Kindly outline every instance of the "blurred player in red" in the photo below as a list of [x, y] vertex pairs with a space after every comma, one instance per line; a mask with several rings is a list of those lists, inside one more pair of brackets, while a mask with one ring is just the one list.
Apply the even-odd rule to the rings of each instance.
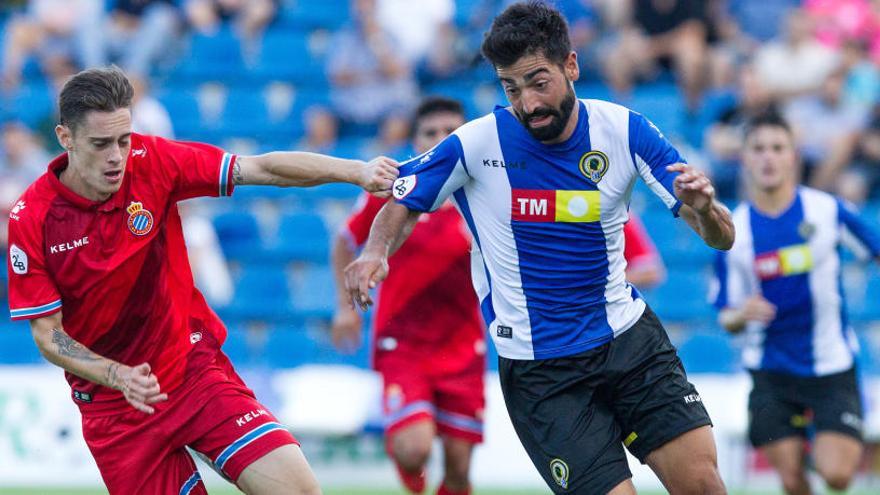
[[82, 413], [84, 436], [110, 493], [128, 495], [207, 494], [187, 446], [209, 459], [215, 468], [247, 494], [319, 494], [319, 487], [295, 439], [253, 395], [220, 349], [227, 330], [194, 287], [176, 202], [198, 196], [229, 196], [237, 184], [271, 184], [281, 186], [305, 186], [331, 182], [350, 182], [386, 196], [397, 171], [387, 158], [368, 164], [307, 153], [272, 153], [256, 156], [237, 156], [205, 144], [178, 142], [131, 133], [131, 83], [116, 67], [83, 71], [67, 82], [59, 95], [60, 122], [55, 128], [59, 144], [67, 151], [50, 162], [47, 172], [27, 189], [9, 215], [9, 300], [12, 319], [29, 321], [36, 345], [47, 360], [65, 369], [73, 399]]
[[[435, 434], [443, 439], [445, 472], [438, 494], [470, 494], [469, 469], [473, 446], [484, 438], [482, 416], [484, 406], [485, 338], [477, 300], [470, 279], [470, 239], [459, 213], [448, 202], [433, 214], [421, 216], [411, 236], [390, 261], [397, 273], [383, 282], [374, 323], [375, 333], [372, 343], [373, 365], [382, 375], [384, 383], [383, 399], [388, 450], [406, 488], [419, 494], [425, 490], [425, 468]], [[349, 306], [342, 277], [343, 270], [356, 256], [356, 250], [366, 240], [374, 218], [386, 201], [364, 195], [335, 242], [332, 260], [337, 281], [339, 299], [332, 329], [334, 343], [342, 351], [351, 351], [360, 346], [363, 324], [360, 314]], [[459, 101], [442, 98], [428, 98], [417, 108], [412, 131], [414, 148], [420, 154], [427, 151], [466, 121]]]

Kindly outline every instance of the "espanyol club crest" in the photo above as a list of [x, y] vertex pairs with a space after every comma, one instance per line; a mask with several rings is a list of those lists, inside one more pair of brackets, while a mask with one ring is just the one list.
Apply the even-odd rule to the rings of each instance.
[[127, 208], [129, 215], [127, 223], [129, 229], [134, 235], [141, 236], [148, 234], [152, 229], [154, 222], [153, 215], [148, 210], [144, 209], [142, 203], [133, 201]]
[[599, 183], [607, 171], [609, 164], [608, 157], [601, 151], [594, 150], [584, 154], [579, 161], [579, 168], [582, 174], [594, 183]]

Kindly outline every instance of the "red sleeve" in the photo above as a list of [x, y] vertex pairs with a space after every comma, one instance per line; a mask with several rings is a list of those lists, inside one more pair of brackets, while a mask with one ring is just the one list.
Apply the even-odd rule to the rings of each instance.
[[629, 220], [625, 225], [624, 230], [625, 243], [624, 256], [630, 269], [631, 268], [644, 263], [657, 263], [660, 259], [657, 250], [640, 220], [635, 215], [631, 214]]
[[161, 162], [158, 166], [162, 168], [165, 175], [171, 183], [172, 199], [176, 201], [203, 196], [228, 196], [232, 194], [234, 186], [232, 174], [237, 156], [212, 145], [200, 143], [167, 140], [162, 138], [143, 136], [145, 142], [153, 141], [153, 145], [157, 150]]
[[21, 211], [18, 219], [10, 219], [8, 229], [9, 248], [7, 266], [9, 277], [9, 306], [12, 320], [28, 320], [51, 315], [61, 309], [61, 297], [57, 288], [45, 268], [45, 254], [42, 231], [42, 215], [38, 215], [39, 208], [35, 205]]
[[387, 200], [363, 193], [359, 198], [350, 217], [348, 219], [345, 225], [345, 232], [353, 243], [355, 247], [360, 247], [366, 242], [373, 222], [378, 213], [385, 204]]

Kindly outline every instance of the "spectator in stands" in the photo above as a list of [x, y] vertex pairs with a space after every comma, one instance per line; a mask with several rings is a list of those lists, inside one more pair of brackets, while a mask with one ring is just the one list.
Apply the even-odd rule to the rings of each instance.
[[845, 149], [849, 149], [866, 123], [868, 109], [857, 106], [847, 105], [843, 96], [843, 90], [846, 74], [842, 71], [836, 71], [826, 78], [818, 94], [809, 94], [792, 99], [784, 108], [784, 115], [791, 124], [796, 137], [797, 149], [804, 163], [803, 178], [814, 187], [826, 190], [832, 189], [840, 171], [845, 164], [841, 155]]
[[99, 0], [33, 0], [25, 13], [11, 17], [3, 41], [2, 70], [0, 74], [5, 89], [14, 89], [20, 84], [24, 67], [29, 57], [35, 56], [39, 62], [42, 69], [50, 78], [59, 73], [68, 73], [77, 67], [92, 66], [100, 63], [100, 40], [87, 34], [100, 30], [103, 2]]
[[434, 76], [447, 75], [457, 67], [454, 47], [456, 32], [453, 22], [456, 7], [453, 0], [423, 0], [416, 2], [409, 0], [377, 0], [377, 9], [376, 16], [379, 24], [391, 37], [400, 51], [400, 55], [414, 67], [421, 67], [427, 75]]
[[820, 42], [833, 49], [839, 49], [849, 42], [856, 41], [863, 44], [867, 47], [874, 60], [880, 62], [880, 13], [871, 0], [804, 0], [804, 10], [810, 14], [816, 24], [816, 37]]
[[353, 22], [336, 33], [331, 44], [333, 49], [329, 56], [327, 68], [331, 83], [331, 97], [334, 113], [342, 120], [343, 126], [348, 123], [374, 125], [379, 124], [387, 116], [405, 121], [405, 116], [415, 103], [417, 92], [412, 65], [401, 55], [401, 51], [390, 34], [381, 27], [377, 17], [376, 0], [352, 0]]
[[132, 103], [132, 125], [133, 131], [142, 134], [153, 135], [171, 139], [175, 138], [170, 116], [166, 108], [161, 102], [151, 95], [148, 81], [136, 75], [130, 75], [129, 79], [134, 89], [134, 95]]
[[880, 193], [880, 114], [875, 106], [874, 114], [867, 128], [860, 133], [855, 141], [852, 149], [844, 152], [845, 159], [841, 161], [847, 167], [841, 172], [836, 184], [836, 191], [844, 198], [859, 205], [870, 198], [876, 199]]
[[223, 22], [232, 22], [246, 39], [253, 39], [259, 37], [268, 24], [275, 18], [277, 11], [277, 2], [273, 0], [186, 0], [184, 6], [188, 22], [198, 32], [205, 35], [215, 34]]
[[338, 142], [338, 123], [334, 115], [326, 108], [319, 106], [312, 106], [304, 112], [303, 118], [305, 126], [305, 134], [301, 140], [296, 144], [295, 149], [321, 153], [332, 153]]
[[705, 132], [703, 145], [709, 156], [712, 176], [719, 196], [726, 199], [731, 199], [737, 196], [739, 178], [739, 160], [742, 147], [745, 124], [749, 119], [762, 113], [771, 105], [770, 95], [757, 79], [754, 69], [750, 65], [740, 69], [738, 90], [730, 104], [721, 111], [716, 121], [709, 125]]
[[0, 248], [5, 254], [7, 245], [6, 240], [7, 231], [6, 227], [9, 216], [10, 209], [15, 207], [15, 201], [32, 181], [44, 172], [46, 164], [51, 157], [45, 149], [36, 135], [22, 123], [17, 121], [11, 121], [0, 126]]
[[767, 43], [757, 51], [754, 61], [759, 80], [770, 92], [775, 99], [785, 99], [818, 91], [824, 81], [838, 67], [839, 59], [834, 51], [815, 40], [813, 20], [802, 10], [796, 9], [791, 11], [786, 19], [784, 36], [779, 39]]
[[111, 61], [118, 63], [130, 75], [144, 77], [150, 74], [151, 64], [155, 63], [168, 54], [180, 24], [180, 12], [172, 0], [115, 0], [106, 18], [106, 29], [93, 31], [92, 35], [101, 38], [103, 42], [95, 44], [104, 50], [100, 57], [102, 66]]
[[790, 12], [800, 6], [803, 0], [726, 0], [727, 12], [735, 22], [738, 29], [745, 38], [756, 44], [769, 41], [778, 35], [781, 25], [781, 20], [786, 19]]
[[647, 76], [656, 70], [658, 63], [670, 63], [684, 91], [689, 109], [697, 108], [704, 85], [707, 59], [707, 36], [709, 27], [704, 2], [696, 0], [630, 0], [630, 16], [619, 35], [619, 40], [609, 52], [604, 64], [605, 73], [613, 90], [620, 95], [627, 95], [638, 77]]

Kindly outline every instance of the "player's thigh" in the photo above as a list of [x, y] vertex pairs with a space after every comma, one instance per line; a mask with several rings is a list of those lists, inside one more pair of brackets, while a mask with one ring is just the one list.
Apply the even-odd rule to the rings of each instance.
[[499, 371], [505, 403], [515, 431], [533, 463], [549, 487], [556, 493], [607, 493], [631, 476], [621, 442], [621, 432], [609, 403], [609, 398], [591, 383], [587, 366], [582, 358], [565, 358], [530, 361], [500, 358]]
[[645, 461], [658, 476], [669, 492], [674, 494], [705, 493], [724, 493], [724, 488], [717, 467], [717, 453], [711, 426], [706, 425], [688, 431], [665, 443], [649, 453]]
[[622, 427], [624, 444], [636, 458], [645, 464], [648, 454], [689, 431], [706, 426], [711, 426], [711, 420], [696, 389], [688, 380], [682, 364], [661, 323], [650, 309], [646, 308], [645, 312], [636, 324], [612, 342], [608, 370], [613, 384], [612, 393], [612, 402], [616, 419]]
[[316, 495], [321, 493], [318, 483], [300, 447], [294, 444], [289, 444], [278, 447], [246, 466], [239, 476], [237, 482], [238, 487], [248, 495]]
[[447, 477], [452, 476], [466, 480], [469, 476], [470, 466], [474, 445], [472, 442], [459, 438], [445, 436], [443, 439], [444, 463], [444, 468]]
[[481, 443], [483, 438], [485, 398], [484, 371], [485, 367], [481, 358], [478, 365], [460, 373], [434, 377], [432, 381], [436, 411], [435, 418], [439, 434], [445, 437], [459, 439], [472, 444]]
[[821, 431], [816, 434], [813, 449], [813, 458], [816, 469], [823, 478], [836, 488], [848, 485], [860, 465], [864, 446], [860, 440], [848, 434], [831, 431]]
[[430, 417], [420, 416], [416, 420], [407, 422], [401, 426], [389, 431], [386, 435], [391, 455], [400, 462], [408, 466], [413, 463], [422, 465], [426, 462], [431, 450], [433, 440], [436, 434], [436, 427], [434, 422]]

